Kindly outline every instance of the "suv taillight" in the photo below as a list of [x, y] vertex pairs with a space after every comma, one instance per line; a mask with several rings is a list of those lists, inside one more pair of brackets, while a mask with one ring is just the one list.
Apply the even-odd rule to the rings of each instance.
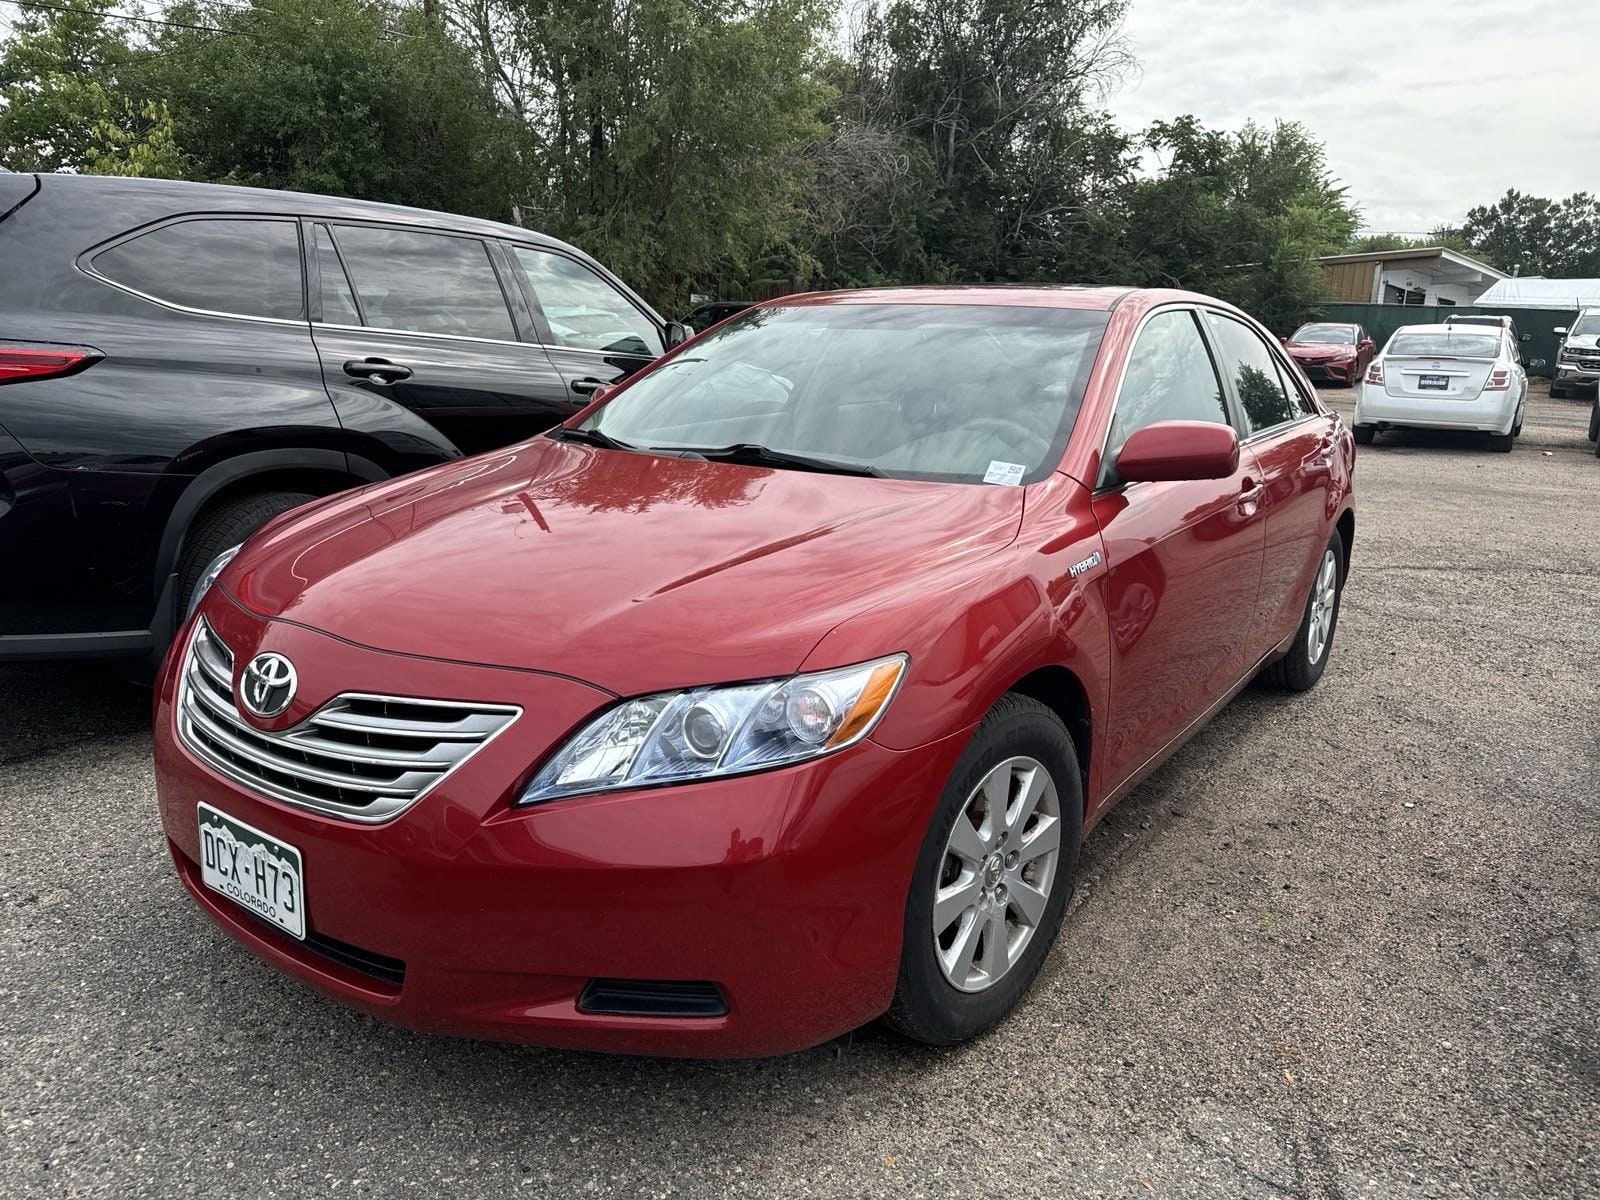
[[1379, 362], [1373, 361], [1370, 365], [1364, 380], [1366, 384], [1381, 386], [1384, 384], [1384, 378], [1382, 366]]
[[46, 344], [0, 343], [0, 385], [13, 382], [58, 377], [77, 373], [104, 357], [99, 351], [89, 347]]
[[1509, 390], [1510, 374], [1508, 369], [1496, 369], [1491, 371], [1489, 378], [1484, 391], [1498, 391]]

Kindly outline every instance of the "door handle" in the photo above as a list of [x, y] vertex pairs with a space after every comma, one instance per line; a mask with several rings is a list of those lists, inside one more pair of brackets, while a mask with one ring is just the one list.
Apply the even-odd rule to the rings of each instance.
[[381, 358], [371, 357], [364, 359], [346, 361], [343, 365], [344, 373], [350, 377], [364, 379], [379, 385], [389, 385], [410, 378], [413, 374], [412, 368]]
[[1257, 482], [1247, 475], [1241, 482], [1241, 490], [1238, 500], [1238, 508], [1246, 515], [1252, 515], [1257, 504], [1266, 491], [1265, 485]]
[[570, 386], [573, 392], [582, 396], [591, 396], [600, 391], [611, 386], [608, 382], [590, 377], [571, 381]]

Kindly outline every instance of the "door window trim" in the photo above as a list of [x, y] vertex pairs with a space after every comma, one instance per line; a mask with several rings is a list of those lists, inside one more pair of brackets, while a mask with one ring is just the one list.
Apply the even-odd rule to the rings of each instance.
[[[291, 327], [310, 326], [310, 301], [307, 284], [306, 243], [300, 217], [290, 214], [215, 212], [192, 212], [169, 216], [125, 232], [86, 249], [75, 258], [74, 265], [81, 273], [99, 282], [172, 311], [193, 315]], [[184, 304], [147, 293], [114, 279], [94, 268], [93, 259], [101, 253], [161, 229], [187, 223], [217, 220], [240, 221], [265, 221], [291, 224], [295, 227], [300, 270], [300, 289], [303, 316], [296, 318], [271, 317], [204, 308]]]
[[1216, 349], [1200, 316], [1201, 305], [1190, 302], [1174, 302], [1154, 307], [1142, 317], [1130, 336], [1128, 353], [1124, 355], [1113, 394], [1111, 406], [1102, 435], [1096, 485], [1092, 490], [1094, 496], [1120, 491], [1136, 485], [1125, 481], [1112, 482], [1110, 477], [1114, 472], [1114, 461], [1109, 451], [1109, 439], [1114, 429], [1132, 356], [1146, 327], [1155, 317], [1173, 312], [1189, 312], [1193, 318], [1221, 389], [1230, 424], [1237, 437], [1240, 433], [1238, 417], [1231, 388], [1223, 378], [1218, 362]]

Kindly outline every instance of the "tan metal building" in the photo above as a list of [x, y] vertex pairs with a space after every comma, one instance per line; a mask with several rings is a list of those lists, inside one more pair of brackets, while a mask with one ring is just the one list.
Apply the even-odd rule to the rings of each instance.
[[1492, 284], [1510, 277], [1487, 264], [1443, 247], [1426, 248], [1329, 256], [1321, 258], [1330, 300], [1335, 302], [1373, 304], [1444, 305], [1472, 305]]

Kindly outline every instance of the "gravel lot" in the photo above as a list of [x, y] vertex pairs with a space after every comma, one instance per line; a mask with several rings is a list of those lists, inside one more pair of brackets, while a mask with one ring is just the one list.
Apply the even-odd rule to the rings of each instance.
[[831, 1196], [1597, 1197], [1600, 1184], [1600, 465], [1582, 436], [1587, 406], [1539, 393], [1514, 454], [1492, 455], [1471, 437], [1392, 437], [1361, 453], [1356, 561], [1330, 671], [1316, 691], [1295, 700], [1249, 691], [1092, 834], [1062, 941], [1021, 1013], [977, 1043], [948, 1052], [912, 1047], [875, 1028], [787, 1060], [726, 1064], [620, 1059], [425, 1038], [383, 1026], [303, 991], [225, 939], [182, 893], [163, 850], [148, 766], [147, 697], [93, 666], [0, 668], [0, 1195], [264, 1195]]

